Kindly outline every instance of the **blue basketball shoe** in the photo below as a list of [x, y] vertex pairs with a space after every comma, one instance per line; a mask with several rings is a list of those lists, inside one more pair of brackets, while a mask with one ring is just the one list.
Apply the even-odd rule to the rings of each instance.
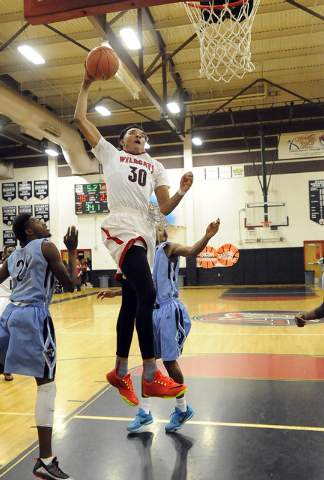
[[186, 412], [182, 412], [178, 407], [175, 408], [175, 412], [173, 412], [171, 420], [166, 426], [165, 429], [167, 433], [171, 433], [180, 430], [186, 422], [192, 418], [195, 412], [194, 411], [188, 404]]
[[144, 410], [140, 407], [139, 412], [136, 416], [135, 420], [127, 426], [127, 431], [132, 432], [137, 432], [141, 430], [143, 426], [151, 424], [154, 421], [151, 412], [148, 413], [150, 414], [146, 414]]

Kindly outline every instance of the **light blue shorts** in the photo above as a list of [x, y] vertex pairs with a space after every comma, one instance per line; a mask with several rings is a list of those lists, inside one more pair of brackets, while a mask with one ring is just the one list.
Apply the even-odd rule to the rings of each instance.
[[171, 299], [160, 304], [160, 308], [154, 309], [153, 314], [154, 342], [154, 351], [156, 359], [162, 358], [163, 361], [172, 361], [178, 359], [182, 352], [183, 346], [191, 327], [191, 321], [187, 310], [180, 300], [176, 299]]
[[55, 375], [56, 361], [56, 347], [54, 326], [47, 306], [40, 302], [23, 306], [17, 306], [13, 304], [8, 304], [0, 318], [0, 363], [4, 365], [4, 371], [7, 372], [42, 378], [54, 379]]

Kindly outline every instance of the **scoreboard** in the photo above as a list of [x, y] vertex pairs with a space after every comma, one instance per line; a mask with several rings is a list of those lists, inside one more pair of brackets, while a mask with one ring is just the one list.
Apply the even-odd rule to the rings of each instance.
[[75, 211], [76, 215], [81, 214], [109, 213], [107, 202], [107, 192], [105, 183], [97, 183], [93, 184], [75, 184]]

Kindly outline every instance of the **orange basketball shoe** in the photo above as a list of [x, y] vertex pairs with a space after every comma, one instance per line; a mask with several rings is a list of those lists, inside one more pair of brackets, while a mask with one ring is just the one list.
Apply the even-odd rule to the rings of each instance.
[[157, 370], [153, 381], [149, 383], [143, 377], [143, 392], [144, 396], [149, 397], [158, 397], [166, 399], [174, 398], [179, 396], [187, 391], [187, 386], [183, 384], [179, 384], [175, 382], [172, 378], [163, 375], [160, 370]]
[[117, 388], [121, 396], [126, 402], [132, 406], [136, 406], [140, 403], [134, 391], [132, 381], [129, 374], [123, 377], [118, 377], [116, 374], [116, 369], [115, 369], [108, 373], [107, 373], [106, 377], [109, 383], [113, 386]]

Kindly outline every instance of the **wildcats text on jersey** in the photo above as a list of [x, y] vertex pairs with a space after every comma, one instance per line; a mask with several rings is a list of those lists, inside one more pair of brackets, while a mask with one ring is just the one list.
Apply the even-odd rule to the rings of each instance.
[[151, 164], [145, 161], [128, 156], [126, 157], [121, 156], [120, 158], [120, 162], [123, 163], [130, 163], [137, 164], [141, 165], [145, 167], [153, 174], [154, 170], [154, 165]]

